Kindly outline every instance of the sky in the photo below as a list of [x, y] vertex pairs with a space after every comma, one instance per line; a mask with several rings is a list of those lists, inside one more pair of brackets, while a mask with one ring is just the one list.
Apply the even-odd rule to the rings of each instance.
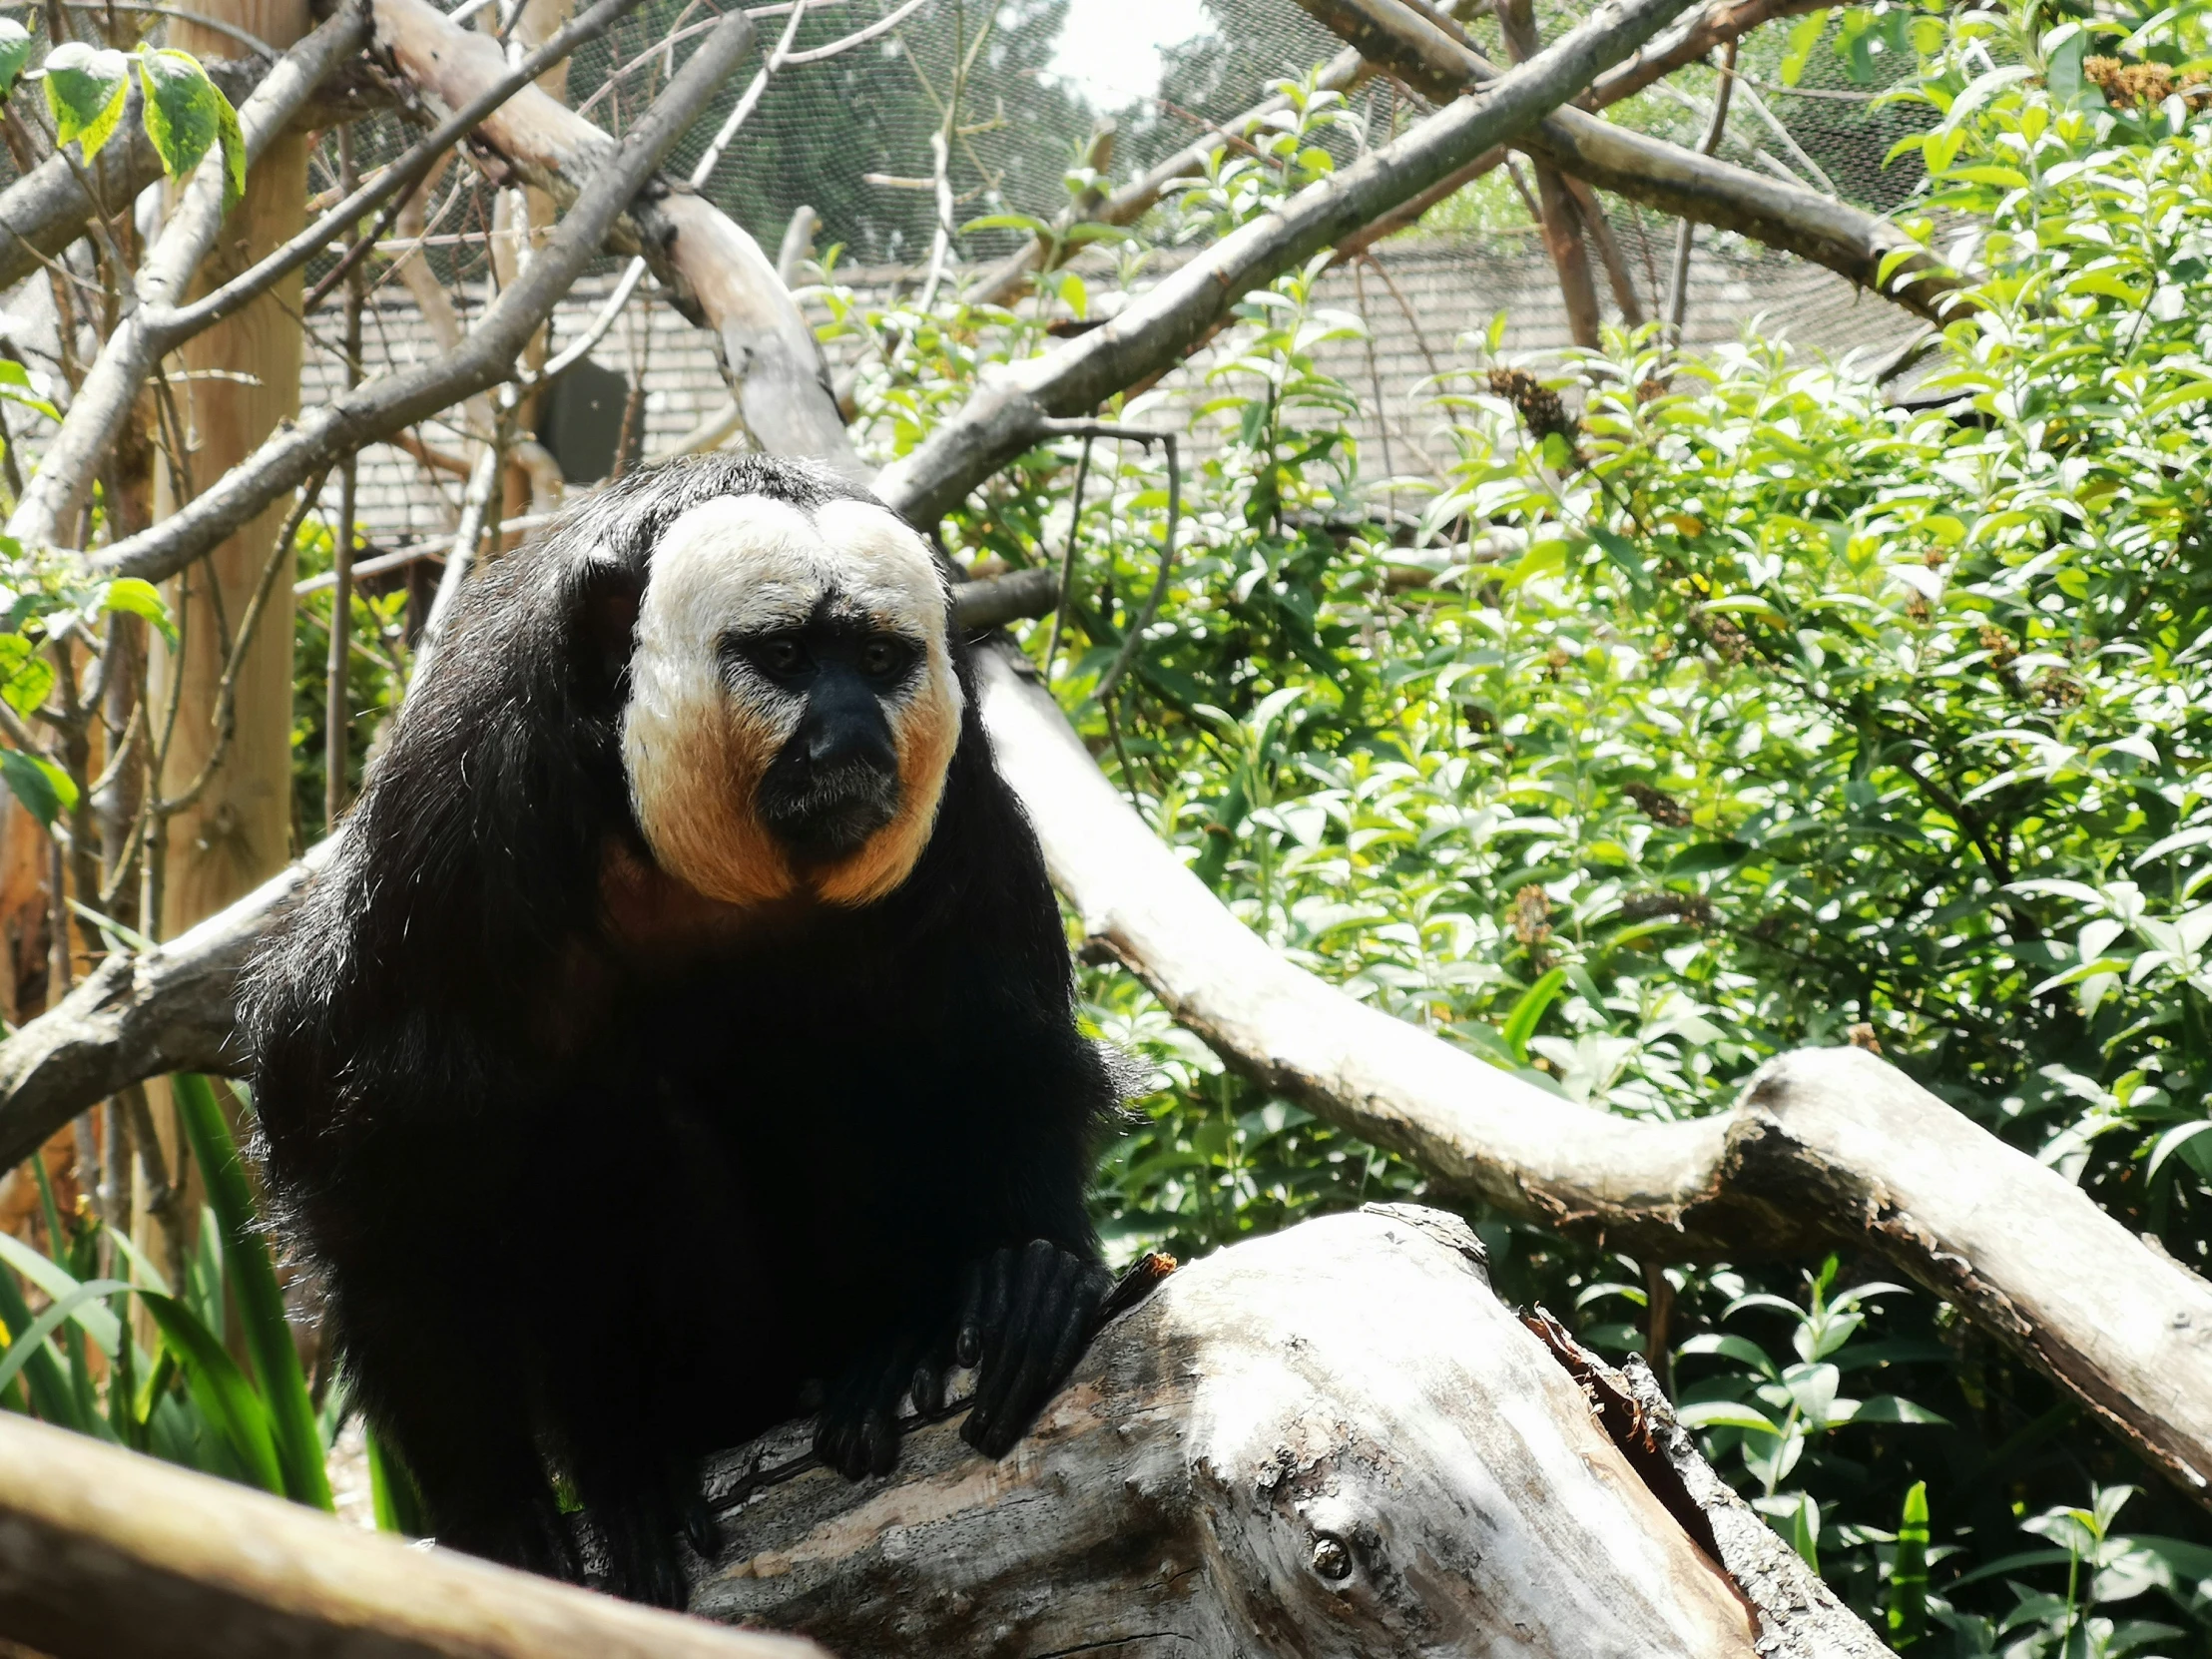
[[1198, 0], [1071, 0], [1067, 19], [1048, 69], [1082, 91], [1100, 109], [1117, 109], [1157, 91], [1162, 70], [1161, 49], [1205, 32], [1209, 26]]

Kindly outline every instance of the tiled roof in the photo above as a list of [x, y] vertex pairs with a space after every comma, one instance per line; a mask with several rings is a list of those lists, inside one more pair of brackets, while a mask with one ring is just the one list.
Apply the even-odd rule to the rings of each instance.
[[[1438, 370], [1467, 362], [1461, 338], [1483, 335], [1500, 309], [1508, 315], [1502, 351], [1517, 359], [1557, 355], [1571, 343], [1551, 267], [1539, 246], [1400, 238], [1376, 249], [1376, 264], [1332, 271], [1318, 287], [1315, 303], [1365, 316], [1367, 336], [1326, 342], [1317, 353], [1321, 366], [1346, 381], [1361, 398], [1362, 470], [1371, 476], [1423, 471], [1416, 446], [1442, 447], [1417, 389]], [[1918, 326], [1908, 313], [1803, 261], [1726, 245], [1694, 255], [1686, 336], [1692, 348], [1734, 340], [1749, 323], [1828, 354], [1892, 349]], [[645, 450], [664, 448], [723, 406], [728, 395], [709, 336], [662, 303], [633, 301], [592, 354], [597, 362], [633, 377], [643, 369]], [[430, 471], [403, 450], [382, 443], [362, 452], [358, 510], [370, 540], [384, 547], [451, 529], [463, 480]], [[426, 326], [404, 294], [385, 287], [363, 329], [369, 373], [437, 355]], [[586, 327], [609, 283], [597, 277], [579, 285], [555, 314], [555, 344]], [[1648, 307], [1654, 272], [1664, 276], [1672, 251], [1653, 237], [1648, 267], [1633, 229], [1624, 227], [1625, 249]], [[310, 350], [301, 388], [304, 403], [331, 397], [343, 386], [335, 357]], [[842, 273], [845, 282], [871, 297], [914, 285], [915, 273], [880, 270]], [[437, 420], [416, 429], [423, 442], [453, 452], [460, 435]], [[1192, 385], [1204, 364], [1193, 364], [1166, 384]], [[1387, 439], [1377, 416], [1378, 401], [1388, 419]], [[809, 306], [820, 322], [829, 314], [817, 301]]]

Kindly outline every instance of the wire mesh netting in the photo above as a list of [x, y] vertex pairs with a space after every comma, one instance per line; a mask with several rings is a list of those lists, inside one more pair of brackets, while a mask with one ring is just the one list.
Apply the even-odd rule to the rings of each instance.
[[[744, 99], [758, 99], [701, 189], [773, 252], [796, 211], [813, 208], [840, 279], [876, 298], [912, 289], [940, 232], [954, 260], [972, 269], [1022, 246], [1028, 235], [1008, 220], [1052, 218], [1069, 204], [1071, 173], [1112, 129], [1111, 182], [1132, 178], [1338, 54], [1342, 43], [1287, 0], [811, 0], [795, 15], [789, 2], [755, 8], [759, 47], [677, 144], [667, 171], [688, 177]], [[1422, 393], [1462, 340], [1508, 312], [1507, 349], [1519, 355], [1551, 353], [1569, 344], [1561, 298], [1520, 181], [1501, 171], [1479, 180], [1359, 265], [1331, 274], [1317, 298], [1360, 316], [1365, 332], [1326, 347], [1322, 364], [1362, 393], [1364, 469], [1381, 474], [1421, 470]], [[1881, 99], [1916, 63], [1904, 40], [1878, 30], [1816, 44], [1796, 20], [1782, 20], [1743, 42], [1721, 156], [1880, 212], [1907, 202], [1920, 184], [1917, 158], [1889, 161], [1895, 142], [1931, 118], [1926, 107]], [[1904, 335], [1912, 319], [1804, 263], [1708, 232], [1699, 239], [1686, 333], [1692, 344], [1732, 338], [1754, 317], [1815, 347], [1879, 346]], [[374, 269], [365, 339], [366, 370], [435, 356], [440, 347], [393, 272], [408, 247], [440, 277], [465, 321], [489, 298], [495, 239], [515, 247], [512, 206], [467, 166], [449, 169], [430, 197], [420, 232]], [[709, 340], [662, 305], [648, 283], [593, 352], [637, 389], [643, 447], [658, 447], [710, 414], [728, 395]], [[567, 65], [566, 101], [616, 133], [649, 105], [719, 13], [713, 0], [646, 0]], [[364, 478], [363, 513], [379, 539], [434, 534], [452, 523], [460, 482], [391, 449], [377, 450]], [[1611, 118], [1680, 143], [1697, 143], [1709, 122], [1721, 71], [1696, 64], [1607, 112]], [[1352, 119], [1325, 137], [1340, 162], [1393, 137], [1430, 108], [1381, 76], [1346, 94]], [[1674, 222], [1608, 197], [1607, 211], [1644, 310], [1658, 309], [1672, 253]], [[333, 296], [310, 321], [305, 398], [332, 396], [343, 383]], [[363, 173], [395, 157], [420, 129], [390, 110], [353, 125], [354, 162]], [[583, 330], [620, 262], [602, 261], [554, 319], [557, 342]], [[313, 152], [309, 190], [328, 196], [339, 178], [336, 140], [326, 135]], [[1494, 58], [1505, 57], [1493, 20], [1468, 7], [1470, 35]], [[1538, 28], [1549, 39], [1575, 24], [1577, 10], [1538, 5]], [[418, 434], [433, 444], [457, 442], [455, 427], [431, 422]], [[772, 49], [791, 59], [754, 87]], [[940, 180], [932, 139], [946, 140]]]

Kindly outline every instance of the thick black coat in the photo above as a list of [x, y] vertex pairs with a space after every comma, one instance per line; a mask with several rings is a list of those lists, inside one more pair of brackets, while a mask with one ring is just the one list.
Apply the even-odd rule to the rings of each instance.
[[931, 840], [903, 886], [861, 910], [798, 904], [729, 932], [686, 932], [712, 905], [678, 899], [655, 919], [605, 885], [610, 866], [653, 867], [630, 809], [618, 742], [631, 624], [660, 532], [683, 509], [715, 495], [768, 492], [807, 507], [844, 487], [772, 461], [723, 457], [628, 478], [464, 589], [446, 640], [397, 721], [334, 857], [253, 966], [246, 997], [267, 1166], [289, 1237], [326, 1275], [334, 1332], [359, 1401], [416, 1477], [442, 1539], [524, 1566], [573, 1571], [546, 1461], [572, 1479], [633, 1592], [669, 1598], [670, 1539], [694, 1502], [696, 1459], [797, 1413], [816, 1379], [855, 1411], [948, 1342], [964, 1270], [990, 1253], [1039, 1239], [1096, 1262], [1083, 1204], [1091, 1139], [1117, 1094], [1109, 1066], [1077, 1030], [1065, 937], [1032, 828], [993, 766], [965, 648], [953, 642], [967, 710]]

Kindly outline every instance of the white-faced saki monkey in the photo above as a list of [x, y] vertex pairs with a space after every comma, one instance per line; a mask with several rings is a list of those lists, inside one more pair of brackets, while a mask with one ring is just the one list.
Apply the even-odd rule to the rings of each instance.
[[396, 721], [334, 855], [249, 970], [245, 999], [266, 1168], [282, 1227], [326, 1282], [330, 1325], [358, 1405], [414, 1479], [440, 1542], [540, 1572], [576, 1577], [579, 1548], [564, 1511], [582, 1504], [621, 1594], [681, 1606], [687, 1590], [679, 1539], [714, 1548], [699, 1460], [820, 1403], [817, 1452], [850, 1479], [892, 1469], [899, 1402], [941, 1411], [948, 1370], [978, 1367], [964, 1437], [988, 1457], [1006, 1454], [1072, 1369], [1110, 1284], [1084, 1206], [1093, 1139], [1119, 1106], [1119, 1068], [1079, 1031], [1064, 929], [1032, 827], [994, 766], [947, 586], [922, 539], [870, 495], [811, 466], [721, 454], [629, 475], [464, 586], [444, 640]]

